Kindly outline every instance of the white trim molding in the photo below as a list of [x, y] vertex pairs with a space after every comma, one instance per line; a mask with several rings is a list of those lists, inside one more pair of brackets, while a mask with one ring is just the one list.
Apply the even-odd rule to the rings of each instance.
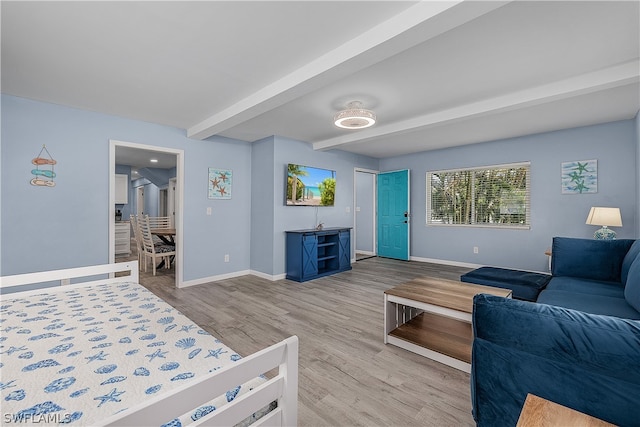
[[478, 264], [462, 262], [446, 260], [420, 257], [411, 256], [410, 261], [422, 262], [439, 264], [453, 266], [469, 268], [473, 268], [473, 269], [485, 266], [484, 264]]

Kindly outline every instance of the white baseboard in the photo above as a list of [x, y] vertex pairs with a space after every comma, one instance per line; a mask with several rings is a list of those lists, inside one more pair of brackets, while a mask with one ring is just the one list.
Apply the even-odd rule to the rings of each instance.
[[287, 278], [285, 273], [276, 275], [272, 275], [265, 273], [253, 270], [244, 270], [240, 271], [202, 278], [188, 281], [184, 281], [180, 287], [182, 288], [187, 287], [233, 278], [242, 276], [247, 275], [252, 275], [268, 280], [275, 281]]
[[[243, 270], [241, 271], [235, 272], [188, 281], [183, 282], [181, 287], [187, 287], [205, 283], [218, 281], [250, 274], [270, 281], [275, 281], [285, 279], [286, 275], [285, 273], [274, 275], [269, 274], [254, 270]], [[485, 266], [485, 264], [479, 264], [462, 262], [439, 259], [427, 258], [411, 256], [410, 259], [412, 261], [430, 263], [453, 266], [476, 269]], [[538, 273], [549, 274], [548, 272], [540, 272]], [[355, 259], [351, 259], [352, 263], [355, 263]]]
[[410, 261], [424, 262], [440, 264], [445, 265], [455, 266], [475, 269], [482, 267], [491, 267], [511, 269], [530, 272], [534, 273], [547, 274], [547, 275], [552, 274], [548, 271], [529, 270], [525, 269], [508, 267], [503, 266], [499, 266], [484, 264], [480, 264], [468, 263], [453, 261], [437, 259], [426, 258], [416, 257], [410, 257]]
[[377, 254], [375, 252], [369, 251], [356, 250], [356, 253], [367, 255], [374, 256]]
[[411, 256], [410, 259], [412, 261], [432, 263], [446, 265], [461, 267], [469, 268], [473, 268], [473, 269], [485, 266], [484, 264], [479, 264], [460, 262], [447, 260], [427, 258], [417, 257]]
[[286, 274], [284, 273], [276, 275], [272, 275], [258, 271], [252, 270], [251, 269], [250, 274], [267, 280], [274, 281], [281, 280], [286, 278]]
[[187, 281], [182, 282], [181, 288], [193, 286], [202, 284], [212, 282], [233, 278], [246, 275], [251, 274], [251, 270], [244, 270], [241, 271], [229, 273], [213, 276]]

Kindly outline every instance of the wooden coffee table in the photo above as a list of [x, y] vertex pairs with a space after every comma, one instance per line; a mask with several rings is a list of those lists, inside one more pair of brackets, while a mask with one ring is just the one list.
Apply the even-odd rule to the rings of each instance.
[[511, 298], [512, 290], [441, 279], [424, 277], [397, 286], [384, 292], [385, 333], [384, 338], [385, 344], [392, 344], [469, 373], [471, 368], [472, 320], [473, 296], [482, 293]]

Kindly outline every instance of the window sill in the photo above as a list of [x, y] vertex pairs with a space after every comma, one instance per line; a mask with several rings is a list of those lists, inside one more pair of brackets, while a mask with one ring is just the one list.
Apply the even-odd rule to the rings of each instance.
[[450, 227], [473, 228], [489, 228], [493, 229], [526, 230], [530, 230], [531, 226], [529, 225], [501, 225], [495, 224], [497, 225], [485, 224], [445, 224], [427, 223], [426, 226], [429, 227], [433, 226], [434, 227]]

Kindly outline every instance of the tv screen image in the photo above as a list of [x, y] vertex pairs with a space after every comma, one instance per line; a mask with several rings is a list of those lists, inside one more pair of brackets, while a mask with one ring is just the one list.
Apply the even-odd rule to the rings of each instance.
[[286, 205], [291, 206], [335, 206], [336, 171], [295, 164], [287, 164], [287, 171], [286, 200]]

